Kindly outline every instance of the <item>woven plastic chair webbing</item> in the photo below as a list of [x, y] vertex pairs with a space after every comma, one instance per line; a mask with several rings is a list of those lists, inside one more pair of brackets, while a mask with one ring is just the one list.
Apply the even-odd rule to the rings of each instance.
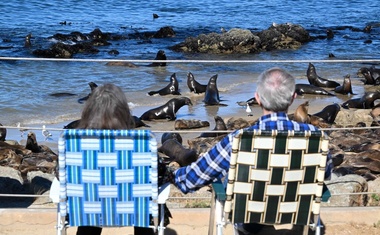
[[60, 141], [59, 154], [61, 193], [61, 201], [60, 206], [61, 216], [69, 214], [69, 226], [132, 226], [149, 227], [151, 216], [158, 217], [157, 194], [157, 144], [149, 131], [141, 130], [65, 130]]
[[315, 203], [315, 199], [320, 196], [322, 183], [318, 182], [318, 178], [325, 169], [319, 165], [325, 158], [321, 153], [320, 149], [321, 137], [321, 132], [283, 133], [266, 133], [245, 132], [235, 137], [235, 146], [239, 147], [233, 150], [229, 175], [229, 180], [227, 188], [227, 200], [226, 204], [231, 203], [231, 207], [226, 205], [226, 211], [230, 207], [232, 210], [232, 222], [237, 223], [247, 223], [292, 224], [307, 225], [309, 221], [311, 211]]

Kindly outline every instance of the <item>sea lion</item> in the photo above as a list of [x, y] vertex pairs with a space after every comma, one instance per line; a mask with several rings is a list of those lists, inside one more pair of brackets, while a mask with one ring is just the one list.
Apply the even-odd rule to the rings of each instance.
[[76, 129], [78, 126], [80, 122], [80, 119], [76, 120], [75, 120], [64, 126], [63, 129]]
[[294, 113], [294, 121], [301, 123], [310, 123], [310, 118], [308, 114], [309, 102], [310, 101], [307, 101], [302, 104], [298, 106]]
[[90, 86], [91, 92], [86, 96], [79, 99], [78, 98], [78, 103], [82, 103], [88, 99], [91, 95], [95, 88], [99, 87], [98, 86], [97, 84], [93, 82], [89, 82], [88, 85]]
[[334, 81], [329, 80], [321, 77], [317, 75], [315, 66], [311, 63], [310, 62], [307, 71], [307, 77], [310, 84], [316, 86], [321, 87], [334, 88], [340, 85], [340, 84]]
[[152, 96], [157, 94], [162, 96], [171, 94], [172, 95], [181, 95], [178, 88], [179, 84], [177, 79], [176, 77], [176, 73], [173, 73], [170, 78], [170, 83], [165, 87], [157, 91], [151, 91], [147, 93], [149, 94], [147, 95]]
[[296, 84], [296, 88], [295, 91], [298, 95], [309, 94], [322, 95], [335, 96], [335, 94], [331, 93], [320, 87], [314, 85], [308, 84]]
[[[7, 132], [7, 129], [5, 128], [0, 128], [0, 141], [5, 141]], [[1, 124], [0, 122], [0, 126], [4, 126]]]
[[207, 85], [203, 85], [199, 83], [195, 80], [194, 76], [190, 71], [187, 75], [187, 86], [189, 87], [190, 91], [195, 93], [197, 94], [204, 93], [206, 91], [207, 87]]
[[255, 97], [253, 97], [245, 101], [239, 101], [236, 103], [240, 106], [245, 106], [250, 105], [248, 106], [258, 105], [258, 102], [257, 102]]
[[66, 92], [60, 92], [56, 93], [52, 93], [48, 95], [50, 96], [57, 97], [66, 97], [75, 96], [77, 95], [72, 93]]
[[25, 47], [31, 47], [32, 46], [31, 42], [32, 34], [30, 33], [25, 37], [24, 46]]
[[177, 120], [176, 120], [174, 125], [175, 129], [176, 130], [189, 129], [193, 129], [206, 127], [210, 126], [210, 123], [207, 121], [198, 120], [194, 119], [187, 120], [183, 119], [179, 119]]
[[375, 106], [374, 102], [376, 101], [374, 100], [380, 99], [380, 91], [375, 91], [377, 92], [366, 92], [362, 97], [358, 98], [351, 99], [345, 102], [341, 105], [342, 107], [348, 109], [348, 108], [367, 109], [371, 109]]
[[373, 64], [371, 67], [367, 68], [368, 67], [363, 67], [358, 70], [357, 75], [360, 77], [364, 77], [364, 80], [361, 80], [365, 83], [364, 84], [376, 85], [380, 85], [380, 69], [375, 68], [375, 67]]
[[190, 99], [186, 97], [182, 97], [180, 98], [173, 98], [163, 105], [152, 109], [147, 111], [141, 115], [140, 119], [143, 120], [163, 119], [174, 120], [176, 119], [176, 114], [177, 112], [182, 106], [187, 105], [192, 105], [192, 103]]
[[166, 155], [170, 158], [171, 161], [174, 161], [178, 163], [181, 167], [189, 165], [193, 162], [194, 162], [198, 159], [198, 155], [197, 154], [194, 150], [185, 148], [181, 143], [174, 139], [167, 139], [157, 150], [157, 151]]
[[182, 143], [182, 138], [180, 134], [175, 132], [166, 132], [162, 134], [161, 139], [161, 144], [163, 144], [166, 140], [170, 139], [174, 139], [177, 140], [181, 145]]
[[38, 144], [36, 138], [36, 136], [34, 132], [29, 132], [28, 134], [25, 148], [30, 150], [34, 153], [38, 153], [41, 152], [41, 148]]
[[338, 86], [334, 88], [334, 90], [336, 93], [345, 94], [350, 94], [355, 95], [352, 90], [352, 88], [350, 76], [348, 73], [344, 78], [343, 84]]
[[219, 105], [220, 103], [219, 91], [218, 91], [216, 82], [217, 80], [218, 75], [215, 75], [210, 78], [206, 89], [205, 94], [204, 100], [203, 100], [206, 105]]
[[[219, 116], [215, 116], [214, 118], [215, 122], [215, 126], [213, 130], [216, 131], [227, 130], [227, 127], [223, 119]], [[218, 136], [227, 134], [227, 132], [204, 132], [198, 137], [216, 137]]]
[[[131, 62], [119, 61], [114, 61], [106, 63], [107, 66], [122, 66], [134, 68], [140, 67], [139, 66]], [[156, 54], [156, 56], [154, 60], [166, 60], [167, 58], [165, 53], [163, 50], [159, 50]], [[162, 67], [166, 66], [166, 62], [154, 62], [152, 63], [144, 66], [151, 67]]]
[[319, 112], [318, 112], [312, 115], [315, 116], [322, 118], [326, 123], [333, 124], [337, 115], [340, 110], [340, 105], [336, 103], [333, 104], [329, 105], [328, 105]]

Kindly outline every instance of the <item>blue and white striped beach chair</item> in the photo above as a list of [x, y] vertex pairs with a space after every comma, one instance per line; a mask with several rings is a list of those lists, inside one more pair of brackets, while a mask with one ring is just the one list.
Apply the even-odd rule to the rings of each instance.
[[64, 131], [59, 140], [59, 159], [60, 199], [58, 207], [58, 234], [66, 234], [67, 226], [88, 226], [111, 227], [136, 226], [141, 227], [151, 227], [154, 220], [154, 228], [158, 228], [159, 234], [163, 234], [163, 223], [158, 227], [158, 205], [157, 144], [154, 135], [148, 130], [92, 130], [70, 129]]

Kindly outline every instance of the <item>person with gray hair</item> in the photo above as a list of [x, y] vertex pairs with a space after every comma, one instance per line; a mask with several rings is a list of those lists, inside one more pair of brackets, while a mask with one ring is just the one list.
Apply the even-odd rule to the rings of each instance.
[[[126, 96], [120, 87], [110, 83], [95, 88], [89, 98], [86, 102], [82, 112], [81, 118], [78, 125], [77, 129], [134, 129], [135, 126], [133, 117], [130, 110]], [[100, 235], [102, 231], [102, 227], [86, 226], [79, 226], [77, 229], [76, 235]], [[134, 235], [155, 235], [153, 228], [138, 227], [134, 226]]]
[[[275, 67], [267, 70], [259, 75], [255, 95], [256, 100], [262, 109], [263, 114], [253, 126], [246, 128], [248, 130], [279, 130], [283, 131], [294, 130], [294, 131], [317, 130], [312, 124], [298, 123], [289, 119], [287, 113], [288, 109], [293, 102], [296, 96], [295, 89], [295, 78], [285, 70]], [[232, 132], [225, 137], [208, 151], [199, 157], [197, 161], [187, 166], [179, 168], [167, 167], [164, 177], [166, 182], [172, 183], [184, 193], [194, 192], [202, 187], [210, 184], [216, 180], [221, 180], [227, 173], [229, 169], [232, 150], [232, 145], [233, 137], [237, 132]], [[263, 225], [253, 224], [235, 224], [235, 234], [241, 235], [254, 234], [261, 230]], [[329, 178], [333, 167], [331, 158], [328, 156], [325, 178]]]

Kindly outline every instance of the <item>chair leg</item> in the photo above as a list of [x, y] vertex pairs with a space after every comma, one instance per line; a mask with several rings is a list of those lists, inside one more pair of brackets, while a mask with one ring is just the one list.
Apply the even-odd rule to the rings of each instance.
[[160, 220], [158, 228], [158, 235], [164, 235], [165, 226], [164, 225], [165, 215], [165, 211], [164, 204], [159, 204], [160, 208]]
[[216, 222], [216, 226], [217, 230], [216, 233], [218, 235], [222, 235], [223, 233], [223, 225], [224, 227], [223, 218], [223, 209], [222, 202], [218, 200], [216, 200], [215, 206]]
[[210, 207], [210, 211], [209, 226], [208, 235], [212, 235], [214, 234], [215, 218], [215, 194], [214, 190], [212, 190], [212, 194]]
[[303, 233], [301, 234], [305, 235], [308, 235], [309, 231], [309, 225], [305, 225], [304, 227], [303, 225]]

